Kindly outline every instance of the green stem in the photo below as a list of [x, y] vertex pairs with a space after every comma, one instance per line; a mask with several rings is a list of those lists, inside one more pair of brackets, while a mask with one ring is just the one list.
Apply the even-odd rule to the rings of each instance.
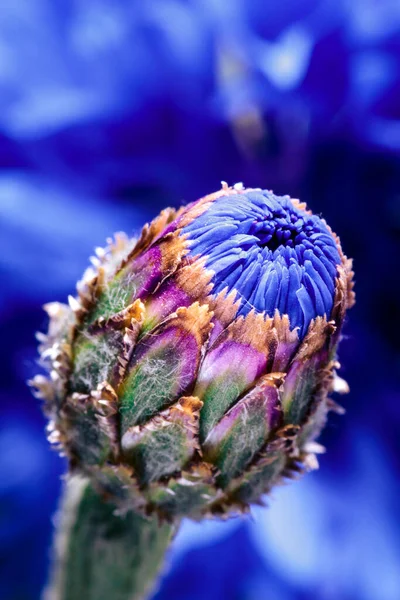
[[67, 484], [56, 541], [56, 557], [51, 581], [44, 595], [44, 600], [141, 600], [150, 592], [162, 565], [165, 552], [170, 542], [176, 526], [168, 524], [160, 524], [156, 518], [146, 519], [131, 511], [123, 516], [116, 516], [114, 505], [105, 501], [93, 488], [88, 480], [75, 476], [70, 478]]

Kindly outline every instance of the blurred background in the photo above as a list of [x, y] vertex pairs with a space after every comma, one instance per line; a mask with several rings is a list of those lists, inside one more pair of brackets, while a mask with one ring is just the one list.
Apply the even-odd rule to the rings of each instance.
[[351, 312], [340, 354], [343, 376], [350, 382], [351, 394], [344, 399], [346, 417], [332, 416], [321, 441], [329, 450], [320, 460], [321, 470], [274, 492], [269, 509], [255, 510], [251, 519], [198, 524], [186, 522], [170, 553], [168, 567], [153, 600], [399, 600], [400, 596], [400, 374], [399, 254], [400, 238], [400, 2], [396, 0], [49, 0], [2, 0], [0, 10], [0, 319], [1, 334], [0, 525], [0, 598], [7, 600], [38, 600], [48, 571], [53, 515], [58, 503], [65, 463], [48, 447], [39, 402], [33, 399], [25, 383], [37, 370], [35, 332], [47, 326], [42, 304], [52, 300], [64, 301], [88, 263], [88, 255], [117, 229], [133, 234], [165, 205], [177, 206], [219, 188], [221, 180], [263, 187], [302, 198], [339, 233], [346, 254], [355, 258], [357, 305]]

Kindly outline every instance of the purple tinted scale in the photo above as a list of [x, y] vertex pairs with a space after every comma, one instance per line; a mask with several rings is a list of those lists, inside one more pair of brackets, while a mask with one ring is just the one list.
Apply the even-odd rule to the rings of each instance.
[[335, 241], [325, 223], [318, 216], [309, 214], [297, 208], [288, 197], [278, 197], [268, 191], [254, 190], [242, 194], [225, 196], [216, 199], [206, 211], [183, 229], [183, 234], [187, 236], [191, 256], [206, 256], [206, 267], [213, 271], [213, 293], [216, 294], [226, 288], [237, 291], [237, 296], [241, 301], [240, 314], [247, 314], [252, 308], [272, 316], [277, 308], [281, 314], [288, 314], [292, 328], [299, 327], [301, 336], [305, 335], [310, 321], [319, 315], [329, 317], [332, 309], [337, 267], [341, 262]]

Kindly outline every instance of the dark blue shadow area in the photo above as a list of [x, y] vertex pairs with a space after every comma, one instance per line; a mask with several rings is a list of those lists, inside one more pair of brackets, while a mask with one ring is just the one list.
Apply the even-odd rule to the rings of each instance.
[[236, 524], [185, 524], [170, 553], [170, 570], [164, 575], [155, 600], [398, 600], [400, 596], [400, 522], [398, 512], [400, 461], [400, 317], [399, 313], [400, 197], [400, 9], [397, 0], [341, 0], [255, 1], [235, 0], [146, 2], [118, 0], [66, 1], [34, 0], [4, 1], [0, 9], [0, 368], [0, 598], [6, 600], [38, 600], [49, 566], [52, 520], [59, 498], [64, 461], [51, 451], [44, 435], [45, 420], [24, 382], [37, 371], [35, 332], [47, 326], [42, 304], [53, 300], [64, 301], [87, 265], [92, 250], [118, 229], [132, 234], [166, 205], [176, 206], [219, 188], [221, 180], [269, 189], [303, 199], [339, 233], [344, 251], [355, 259], [357, 304], [350, 314], [340, 354], [343, 374], [352, 390], [344, 400], [346, 417], [333, 415], [321, 441], [329, 450], [321, 459], [321, 471], [276, 492], [268, 510], [256, 510], [254, 519]]

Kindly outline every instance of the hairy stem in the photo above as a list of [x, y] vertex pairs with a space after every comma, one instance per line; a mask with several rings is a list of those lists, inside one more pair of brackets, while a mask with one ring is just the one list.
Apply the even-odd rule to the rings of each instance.
[[160, 524], [156, 518], [146, 519], [131, 511], [123, 516], [116, 516], [114, 505], [105, 501], [93, 488], [87, 479], [75, 476], [70, 478], [67, 484], [56, 541], [56, 557], [51, 581], [44, 595], [44, 600], [137, 600], [145, 598], [152, 588], [162, 565], [165, 552], [170, 542], [176, 526], [168, 524]]

